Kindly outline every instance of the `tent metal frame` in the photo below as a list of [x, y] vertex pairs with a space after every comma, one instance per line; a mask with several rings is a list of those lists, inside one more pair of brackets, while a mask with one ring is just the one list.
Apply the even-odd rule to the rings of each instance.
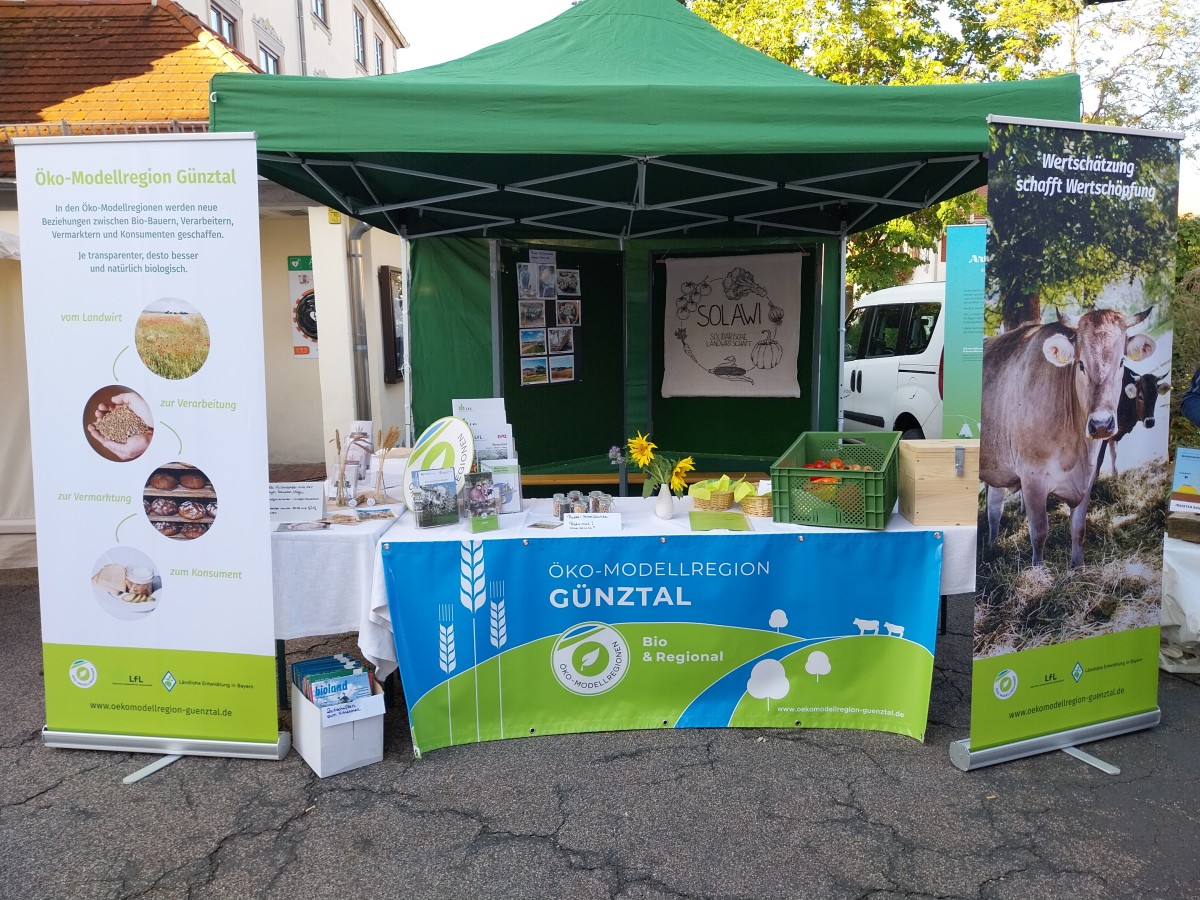
[[[260, 161], [299, 167], [329, 195], [330, 200], [356, 218], [382, 215], [399, 235], [411, 239], [473, 233], [486, 238], [497, 229], [512, 225], [530, 226], [621, 242], [672, 234], [678, 235], [731, 222], [772, 230], [817, 236], [845, 237], [883, 205], [900, 215], [921, 209], [952, 195], [953, 188], [987, 157], [979, 153], [920, 159], [819, 175], [804, 179], [779, 181], [703, 167], [650, 155], [629, 156], [611, 162], [510, 183], [491, 181], [369, 161], [331, 160], [289, 152], [260, 154]], [[653, 170], [671, 171], [731, 182], [740, 187], [649, 203], [645, 197]], [[567, 208], [523, 217], [497, 215], [447, 204], [503, 193], [533, 197], [568, 204]], [[636, 170], [630, 184], [630, 200], [619, 201], [547, 189], [548, 185], [632, 167]], [[452, 188], [430, 196], [383, 203], [370, 179], [372, 173], [432, 181]], [[692, 208], [697, 205], [787, 190], [816, 199], [787, 206], [768, 206], [754, 211], [728, 215]], [[941, 188], [921, 201], [905, 200], [896, 196], [905, 184], [933, 163], [953, 166]], [[401, 210], [467, 219], [467, 224], [414, 234], [391, 214]], [[862, 194], [822, 186], [829, 182], [895, 172], [897, 178], [886, 191]], [[626, 225], [617, 231], [588, 228], [560, 220], [608, 210], [627, 212]], [[788, 222], [787, 216], [832, 205], [839, 206], [842, 214], [839, 228], [822, 228]], [[321, 173], [331, 169], [349, 169], [371, 204], [356, 203]], [[641, 211], [665, 214], [687, 219], [675, 225], [636, 231], [635, 216]], [[864, 204], [864, 210], [852, 218], [846, 217], [850, 202]]]

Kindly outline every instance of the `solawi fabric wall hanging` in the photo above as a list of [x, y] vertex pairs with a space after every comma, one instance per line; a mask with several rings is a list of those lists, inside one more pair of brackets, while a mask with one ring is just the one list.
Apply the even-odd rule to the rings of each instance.
[[800, 397], [797, 375], [797, 356], [799, 333], [801, 253], [674, 259], [666, 261], [667, 289], [664, 322], [664, 370], [661, 396]]

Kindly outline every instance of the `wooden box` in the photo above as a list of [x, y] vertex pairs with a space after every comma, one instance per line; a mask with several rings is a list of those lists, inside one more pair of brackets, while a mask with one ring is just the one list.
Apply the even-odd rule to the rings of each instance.
[[978, 520], [980, 485], [978, 476], [979, 462], [979, 439], [932, 439], [928, 440], [903, 440], [899, 442], [899, 511], [906, 518], [916, 525], [975, 525]]

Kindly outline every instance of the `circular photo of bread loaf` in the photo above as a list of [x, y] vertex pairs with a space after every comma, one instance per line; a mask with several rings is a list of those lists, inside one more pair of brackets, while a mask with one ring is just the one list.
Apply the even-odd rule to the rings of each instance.
[[94, 596], [102, 608], [115, 618], [127, 621], [138, 621], [157, 608], [162, 595], [162, 580], [157, 567], [153, 560], [140, 550], [120, 544], [105, 552], [93, 565], [91, 580]]
[[170, 380], [185, 379], [197, 373], [207, 360], [210, 349], [210, 338], [206, 319], [190, 304], [177, 298], [163, 298], [148, 305], [139, 315], [134, 332], [134, 341], [139, 356], [146, 367], [155, 374]]
[[149, 403], [137, 392], [124, 385], [110, 384], [94, 392], [88, 400], [83, 411], [82, 422], [85, 438], [96, 453], [111, 461], [126, 462], [139, 458], [150, 445], [154, 434], [154, 421]]
[[183, 461], [175, 461], [158, 466], [148, 477], [143, 492], [143, 506], [145, 514], [152, 527], [162, 536], [176, 540], [193, 540], [206, 535], [215, 523], [218, 509], [217, 495], [211, 481], [203, 470]]

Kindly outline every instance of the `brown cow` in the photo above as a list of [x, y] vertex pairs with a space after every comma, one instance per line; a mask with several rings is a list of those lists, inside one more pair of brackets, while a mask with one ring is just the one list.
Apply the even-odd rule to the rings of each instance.
[[1028, 518], [1033, 566], [1042, 564], [1048, 529], [1047, 499], [1051, 493], [1071, 507], [1072, 567], [1081, 566], [1088, 498], [1095, 476], [1099, 445], [1117, 432], [1117, 409], [1126, 359], [1140, 360], [1154, 351], [1155, 341], [1146, 335], [1127, 336], [1126, 330], [1146, 320], [1150, 308], [1130, 318], [1115, 310], [1091, 310], [1073, 322], [1060, 313], [1057, 323], [1026, 325], [988, 339], [984, 344], [980, 478], [986, 485], [989, 540], [995, 542], [1006, 488], [1021, 491]]
[[1099, 479], [1106, 448], [1112, 448], [1109, 457], [1112, 477], [1117, 477], [1117, 443], [1139, 423], [1147, 429], [1154, 428], [1156, 406], [1159, 398], [1167, 395], [1170, 390], [1169, 380], [1160, 381], [1158, 375], [1152, 373], [1138, 374], [1125, 366], [1122, 390], [1117, 409], [1117, 432], [1100, 445], [1096, 469], [1096, 478]]

